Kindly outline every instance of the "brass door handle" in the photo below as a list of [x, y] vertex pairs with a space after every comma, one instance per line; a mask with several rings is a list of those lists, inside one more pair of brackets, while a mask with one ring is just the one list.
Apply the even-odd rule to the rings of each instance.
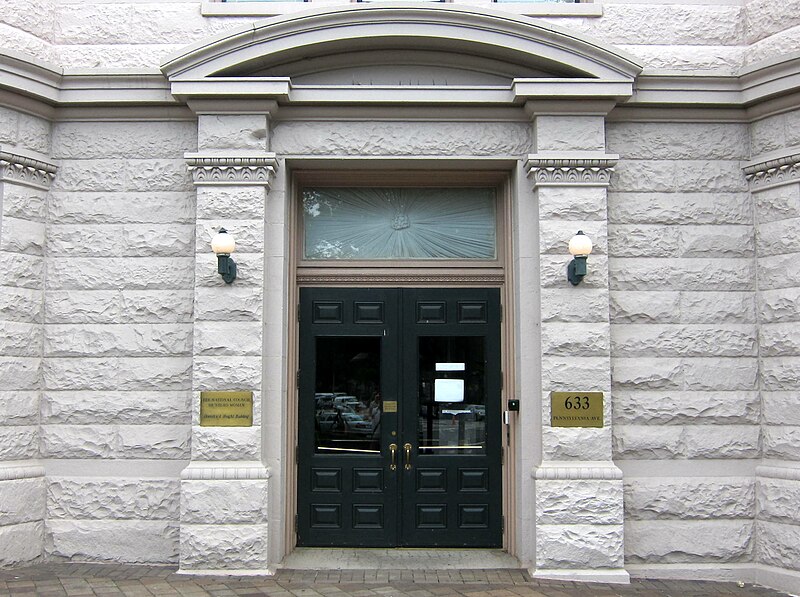
[[398, 445], [392, 442], [389, 446], [391, 460], [390, 461], [390, 470], [394, 471], [397, 467], [396, 463], [397, 451]]
[[410, 443], [404, 443], [405, 460], [405, 464], [404, 466], [405, 470], [409, 470], [412, 468], [411, 461], [411, 449], [412, 447]]

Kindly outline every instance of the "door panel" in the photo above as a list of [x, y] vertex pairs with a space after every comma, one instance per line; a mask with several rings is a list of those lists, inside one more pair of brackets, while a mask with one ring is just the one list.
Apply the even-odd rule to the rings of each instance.
[[301, 289], [298, 481], [298, 544], [324, 546], [445, 546], [496, 547], [502, 545], [501, 445], [499, 289]]

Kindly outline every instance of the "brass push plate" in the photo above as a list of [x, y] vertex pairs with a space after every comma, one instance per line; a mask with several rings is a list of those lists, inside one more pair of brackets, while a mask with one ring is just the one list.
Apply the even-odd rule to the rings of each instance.
[[253, 423], [253, 391], [205, 391], [200, 393], [200, 425], [210, 427], [250, 427]]
[[604, 427], [603, 410], [603, 392], [553, 392], [551, 394], [551, 427]]

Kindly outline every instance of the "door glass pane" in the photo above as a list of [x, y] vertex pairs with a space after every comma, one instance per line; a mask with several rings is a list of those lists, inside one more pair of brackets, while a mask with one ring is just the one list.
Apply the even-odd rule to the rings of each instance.
[[494, 259], [496, 254], [495, 211], [495, 190], [491, 188], [305, 188], [303, 193], [304, 255], [306, 259], [319, 260], [442, 259]]
[[382, 412], [382, 402], [380, 392], [380, 337], [316, 337], [315, 420], [315, 452], [320, 453], [377, 453], [380, 449], [380, 423]]
[[486, 392], [484, 337], [438, 336], [436, 337], [419, 337], [419, 403], [418, 428], [419, 452], [423, 454], [484, 454], [486, 446]]

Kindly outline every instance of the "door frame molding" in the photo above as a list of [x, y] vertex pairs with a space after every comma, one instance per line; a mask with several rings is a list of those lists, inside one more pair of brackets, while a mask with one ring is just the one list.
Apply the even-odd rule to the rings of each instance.
[[[420, 168], [401, 170], [333, 170], [305, 169], [297, 165], [289, 174], [286, 221], [288, 240], [288, 270], [289, 276], [287, 318], [286, 391], [284, 512], [285, 516], [284, 535], [285, 557], [296, 548], [298, 412], [297, 372], [299, 368], [299, 288], [303, 286], [328, 287], [342, 286], [425, 287], [456, 287], [463, 286], [499, 288], [502, 314], [500, 335], [502, 379], [501, 410], [509, 398], [516, 397], [515, 379], [516, 305], [513, 269], [514, 231], [512, 218], [514, 170], [431, 170]], [[307, 184], [344, 184], [351, 186], [495, 186], [497, 190], [497, 258], [492, 265], [453, 261], [408, 263], [400, 261], [354, 266], [347, 263], [310, 267], [301, 266], [300, 253], [302, 242], [300, 211], [300, 189]], [[516, 533], [516, 501], [517, 473], [515, 451], [516, 433], [515, 425], [503, 425], [502, 458], [502, 507], [504, 526], [502, 549], [513, 555], [517, 554]]]

